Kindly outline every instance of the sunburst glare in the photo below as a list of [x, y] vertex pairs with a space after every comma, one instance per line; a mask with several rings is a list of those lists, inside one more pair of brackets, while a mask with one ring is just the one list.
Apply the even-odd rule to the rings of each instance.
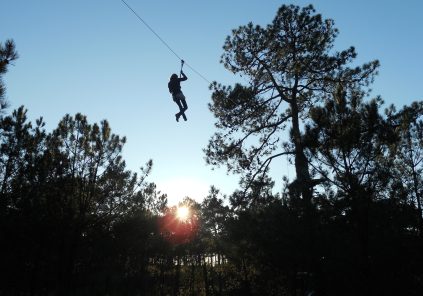
[[184, 221], [186, 221], [188, 219], [190, 212], [188, 207], [186, 206], [179, 206], [177, 209], [176, 216], [179, 220]]

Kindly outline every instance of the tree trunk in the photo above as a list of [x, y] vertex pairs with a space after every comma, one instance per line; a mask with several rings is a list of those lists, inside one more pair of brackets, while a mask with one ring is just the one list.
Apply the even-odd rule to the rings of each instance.
[[159, 278], [160, 282], [159, 289], [159, 294], [160, 296], [164, 296], [165, 294], [165, 280], [164, 275], [165, 263], [165, 259], [163, 256], [162, 260], [159, 260], [160, 264], [160, 273]]
[[304, 148], [302, 143], [301, 134], [299, 123], [299, 112], [296, 100], [294, 98], [291, 104], [292, 120], [292, 127], [293, 141], [295, 149], [295, 163], [297, 191], [301, 192], [302, 197], [307, 204], [311, 202], [312, 196], [311, 177], [310, 177], [308, 161], [304, 153]]
[[218, 268], [219, 266], [218, 275], [218, 295], [222, 295], [223, 284], [222, 267], [222, 259], [219, 251], [218, 254]]
[[205, 295], [208, 296], [210, 295], [209, 287], [209, 283], [207, 267], [205, 259], [205, 258], [204, 254], [202, 257], [202, 261], [203, 277], [205, 289]]
[[421, 198], [420, 193], [418, 187], [418, 181], [417, 174], [415, 170], [415, 167], [413, 167], [413, 180], [414, 190], [416, 197], [417, 206], [418, 210], [418, 220], [419, 234], [422, 239], [423, 237], [423, 218], [422, 213]]
[[196, 296], [195, 289], [195, 266], [196, 262], [195, 257], [194, 255], [191, 255], [191, 267], [190, 284], [190, 295], [195, 296]]
[[423, 218], [422, 213], [421, 198], [420, 193], [418, 187], [418, 180], [417, 173], [415, 169], [415, 166], [413, 162], [414, 157], [413, 152], [411, 134], [408, 130], [407, 135], [407, 143], [409, 147], [410, 160], [411, 170], [412, 168], [413, 186], [414, 192], [416, 197], [416, 201], [418, 210], [418, 220], [419, 234], [422, 239], [423, 237]]
[[60, 279], [58, 283], [60, 288], [58, 290], [60, 295], [66, 296], [71, 294], [71, 286], [76, 256], [77, 247], [78, 245], [77, 238], [73, 236], [70, 242], [64, 246], [61, 261], [62, 262]]
[[176, 271], [174, 285], [173, 294], [174, 296], [178, 296], [179, 295], [180, 281], [180, 271], [181, 265], [180, 267], [181, 260], [179, 256], [177, 256], [177, 260]]
[[303, 145], [299, 122], [299, 112], [297, 103], [294, 95], [291, 103], [292, 121], [292, 128], [293, 140], [295, 148], [295, 160], [296, 180], [290, 185], [296, 197], [301, 194], [303, 205], [305, 226], [304, 233], [306, 237], [305, 241], [307, 245], [305, 249], [307, 250], [306, 254], [305, 263], [304, 261], [306, 271], [313, 272], [315, 268], [314, 264], [315, 240], [316, 231], [315, 228], [315, 214], [312, 203], [312, 197], [313, 187], [309, 171], [309, 164], [304, 152], [304, 147]]

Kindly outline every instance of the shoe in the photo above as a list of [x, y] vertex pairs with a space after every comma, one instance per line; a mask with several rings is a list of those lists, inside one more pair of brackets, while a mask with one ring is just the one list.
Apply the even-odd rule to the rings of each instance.
[[175, 115], [176, 121], [179, 122], [179, 117], [176, 113]]

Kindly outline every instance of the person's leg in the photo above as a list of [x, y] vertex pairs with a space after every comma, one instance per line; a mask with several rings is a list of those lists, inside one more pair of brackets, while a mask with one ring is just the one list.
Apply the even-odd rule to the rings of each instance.
[[181, 107], [182, 105], [181, 114], [182, 115], [185, 121], [187, 121], [187, 116], [186, 118], [185, 112], [188, 108], [185, 97], [182, 92], [178, 95], [179, 100], [180, 98]]
[[180, 110], [180, 112], [175, 115], [178, 122], [179, 116], [180, 118], [181, 114], [185, 121], [187, 121], [187, 118], [184, 112], [187, 110], [187, 106], [186, 102], [185, 97], [181, 92], [174, 97], [174, 100], [177, 104]]
[[181, 112], [179, 112], [175, 114], [176, 120], [177, 121], [179, 121], [179, 117], [180, 117], [183, 111], [183, 107], [180, 100], [176, 98], [174, 98], [174, 102], [177, 104], [180, 111]]
[[188, 109], [187, 104], [184, 96], [183, 99], [180, 100], [180, 101], [182, 108], [183, 112], [182, 110], [182, 117], [183, 117], [186, 122], [187, 120], [187, 116], [186, 118], [185, 111]]

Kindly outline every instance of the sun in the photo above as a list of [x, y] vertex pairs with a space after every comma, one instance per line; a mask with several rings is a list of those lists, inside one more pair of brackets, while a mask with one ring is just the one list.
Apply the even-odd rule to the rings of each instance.
[[176, 217], [181, 221], [186, 221], [188, 219], [190, 212], [188, 207], [186, 206], [179, 206], [177, 209], [176, 213]]

